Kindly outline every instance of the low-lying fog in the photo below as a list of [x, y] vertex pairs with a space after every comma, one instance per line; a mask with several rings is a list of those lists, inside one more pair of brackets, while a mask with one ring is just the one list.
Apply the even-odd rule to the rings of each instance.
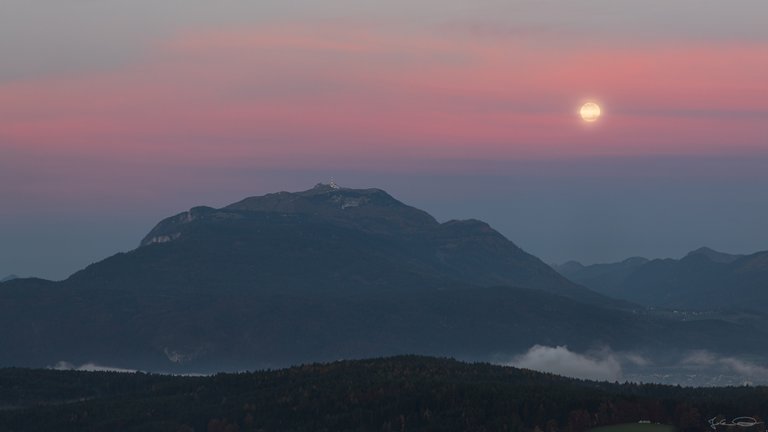
[[[602, 381], [654, 383], [693, 386], [768, 385], [768, 367], [765, 360], [719, 354], [702, 350], [652, 355], [634, 352], [619, 352], [606, 347], [583, 352], [573, 352], [566, 346], [551, 346], [535, 345], [525, 352], [509, 356], [497, 356], [489, 360], [495, 364], [523, 368], [577, 378]], [[61, 361], [49, 368], [61, 370], [135, 372], [135, 369], [115, 367], [93, 363], [77, 365], [65, 361]]]
[[494, 363], [552, 373], [572, 377], [595, 380], [620, 381], [672, 384], [691, 386], [764, 385], [768, 385], [768, 368], [756, 359], [747, 359], [734, 356], [718, 354], [703, 350], [669, 353], [659, 356], [629, 352], [617, 352], [605, 347], [582, 353], [571, 351], [565, 346], [549, 346], [535, 345], [526, 352], [506, 359], [494, 358]]

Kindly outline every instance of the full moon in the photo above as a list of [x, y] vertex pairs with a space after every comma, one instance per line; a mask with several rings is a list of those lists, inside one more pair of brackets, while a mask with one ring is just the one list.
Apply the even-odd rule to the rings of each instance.
[[583, 120], [587, 122], [595, 122], [600, 117], [601, 113], [600, 106], [595, 103], [591, 102], [587, 102], [581, 106], [580, 111], [580, 115]]

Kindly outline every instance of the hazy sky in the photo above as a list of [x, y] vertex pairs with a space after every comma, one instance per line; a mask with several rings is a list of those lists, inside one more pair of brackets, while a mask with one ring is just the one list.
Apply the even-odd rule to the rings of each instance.
[[[379, 187], [443, 220], [472, 217], [486, 220], [522, 247], [552, 263], [574, 258], [587, 262], [616, 260], [637, 254], [652, 257], [678, 256], [703, 244], [735, 253], [768, 249], [768, 4], [765, 0], [731, 2], [700, 0], [491, 1], [237, 0], [0, 0], [0, 277], [8, 273], [59, 278], [115, 252], [130, 250], [159, 219], [201, 204], [222, 206], [245, 197], [280, 190], [300, 190], [331, 178], [348, 187]], [[584, 125], [577, 116], [578, 106], [589, 99], [601, 103], [604, 115], [596, 124]]]

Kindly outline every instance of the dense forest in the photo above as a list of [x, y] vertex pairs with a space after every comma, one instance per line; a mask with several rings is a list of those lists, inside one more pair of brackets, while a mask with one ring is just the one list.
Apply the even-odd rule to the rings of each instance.
[[469, 364], [447, 359], [411, 356], [305, 365], [281, 370], [202, 376], [176, 376], [133, 373], [12, 369], [0, 369], [0, 431], [302, 431], [427, 431], [450, 430], [483, 431], [584, 431], [596, 426], [645, 420], [676, 425], [680, 431], [698, 431], [707, 429], [707, 419], [717, 415], [750, 415], [764, 418], [768, 409], [768, 387], [699, 388], [625, 383], [600, 383], [487, 364]]

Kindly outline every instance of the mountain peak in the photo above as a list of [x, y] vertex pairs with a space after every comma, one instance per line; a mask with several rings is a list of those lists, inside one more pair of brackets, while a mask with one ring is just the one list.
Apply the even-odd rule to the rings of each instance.
[[332, 181], [328, 184], [319, 183], [310, 189], [298, 192], [283, 192], [251, 197], [225, 207], [221, 210], [234, 211], [248, 211], [299, 214], [307, 214], [327, 218], [347, 221], [352, 220], [359, 221], [376, 219], [381, 221], [386, 220], [398, 224], [414, 226], [437, 225], [437, 221], [426, 212], [407, 205], [397, 200], [383, 190], [375, 188], [357, 189], [342, 187]]
[[621, 262], [624, 264], [631, 265], [633, 266], [638, 265], [638, 266], [646, 263], [650, 261], [650, 260], [644, 257], [636, 256], [625, 259], [625, 260]]
[[741, 255], [736, 255], [720, 252], [712, 249], [708, 247], [701, 247], [688, 253], [683, 259], [692, 257], [701, 256], [705, 257], [711, 261], [717, 263], [722, 263], [727, 264], [732, 262], [741, 257]]
[[336, 184], [334, 180], [331, 180], [330, 182], [326, 184], [321, 182], [315, 185], [312, 189], [313, 190], [338, 190], [343, 189], [342, 187], [337, 184]]
[[437, 221], [428, 213], [400, 202], [383, 190], [375, 188], [359, 189], [341, 187], [332, 181], [328, 183], [319, 183], [310, 189], [297, 192], [281, 192], [249, 197], [220, 209], [215, 209], [208, 207], [198, 207], [162, 220], [139, 244], [143, 246], [155, 243], [166, 243], [182, 237], [190, 222], [204, 220], [250, 217], [256, 214], [272, 213], [283, 215], [294, 215], [324, 220], [339, 225], [352, 226], [370, 232], [389, 232], [395, 229], [418, 230], [439, 225]]

